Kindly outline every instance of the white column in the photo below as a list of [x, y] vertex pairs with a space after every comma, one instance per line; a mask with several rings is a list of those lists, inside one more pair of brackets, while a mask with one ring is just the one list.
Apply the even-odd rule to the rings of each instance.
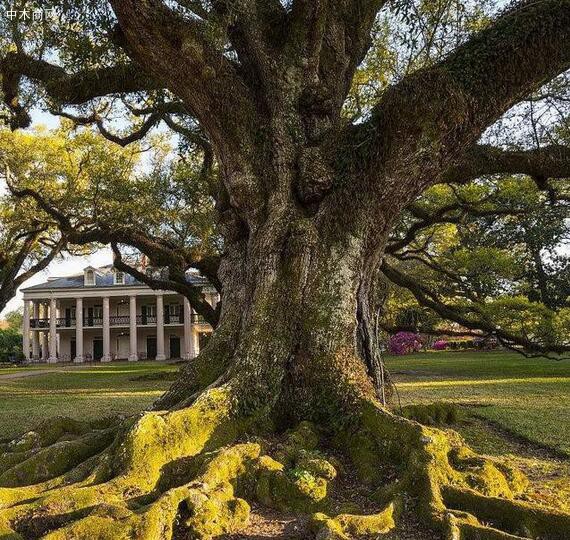
[[36, 362], [39, 361], [39, 341], [40, 333], [37, 328], [38, 328], [38, 322], [37, 322], [40, 317], [39, 302], [34, 300], [33, 305], [33, 317], [36, 321], [36, 329], [32, 333], [32, 360]]
[[49, 354], [48, 363], [57, 363], [58, 360], [57, 355], [57, 300], [53, 297], [50, 302], [49, 315], [50, 320], [49, 343]]
[[83, 302], [82, 298], [76, 298], [76, 356], [73, 362], [80, 363], [84, 363], [84, 355], [83, 332]]
[[198, 356], [198, 355], [200, 351], [199, 336], [199, 332], [197, 328], [194, 328], [192, 332], [192, 346], [194, 357]]
[[156, 360], [166, 360], [165, 354], [164, 331], [164, 310], [163, 295], [157, 295], [156, 300], [157, 322], [156, 326], [157, 330], [157, 353]]
[[25, 299], [24, 303], [23, 314], [23, 352], [25, 360], [28, 361], [30, 358], [30, 316], [29, 301]]
[[134, 295], [130, 296], [129, 303], [129, 318], [130, 328], [129, 332], [130, 342], [129, 361], [138, 361], [137, 342], [137, 313], [136, 296]]
[[101, 360], [103, 362], [107, 362], [111, 361], [110, 346], [110, 304], [109, 297], [103, 297], [103, 322], [102, 326], [103, 338], [103, 356]]
[[[42, 360], [46, 362], [48, 361], [49, 357], [48, 330], [42, 332]], [[49, 319], [48, 303], [44, 302], [42, 304], [42, 319]]]
[[184, 306], [183, 316], [184, 320], [184, 354], [183, 359], [188, 360], [194, 357], [193, 351], [192, 336], [192, 330], [191, 309], [189, 301], [187, 298], [184, 298], [183, 306]]

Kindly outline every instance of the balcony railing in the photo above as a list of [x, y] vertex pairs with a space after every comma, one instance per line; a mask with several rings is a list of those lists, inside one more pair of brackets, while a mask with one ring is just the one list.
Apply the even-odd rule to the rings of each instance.
[[137, 318], [137, 325], [156, 325], [157, 321], [157, 317], [156, 316], [146, 315], [138, 315]]
[[[50, 329], [50, 318], [30, 318], [30, 327], [33, 329]], [[137, 315], [136, 319], [137, 325], [147, 326], [155, 326], [158, 318], [154, 315]], [[110, 326], [128, 326], [130, 323], [130, 315], [123, 316], [109, 316], [109, 322]], [[76, 318], [72, 317], [60, 317], [56, 319], [56, 324], [58, 328], [72, 328], [76, 327]], [[102, 317], [90, 316], [84, 316], [83, 321], [83, 327], [102, 327], [103, 323]], [[164, 324], [184, 324], [184, 318], [183, 313], [176, 315], [165, 313], [164, 318]], [[192, 313], [190, 321], [194, 324], [206, 324], [206, 321], [202, 315]]]
[[88, 316], [83, 318], [83, 326], [86, 327], [102, 327], [103, 323], [103, 321], [102, 317]]
[[166, 314], [165, 312], [165, 324], [181, 324], [184, 322], [184, 318], [182, 314], [171, 314], [167, 312]]
[[31, 319], [30, 322], [30, 327], [33, 328], [49, 328], [49, 319], [47, 318], [41, 318], [37, 319]]
[[110, 319], [110, 326], [128, 326], [130, 323], [130, 316], [126, 315], [128, 316], [110, 316], [109, 321]]

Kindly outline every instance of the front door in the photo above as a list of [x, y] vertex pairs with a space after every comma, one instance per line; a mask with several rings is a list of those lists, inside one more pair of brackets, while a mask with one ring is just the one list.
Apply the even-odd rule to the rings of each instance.
[[96, 361], [100, 361], [103, 356], [103, 340], [100, 338], [95, 338], [93, 341], [93, 359]]
[[148, 336], [150, 337], [147, 337], [147, 358], [150, 359], [155, 359], [157, 354], [157, 344], [156, 337], [152, 336]]
[[117, 337], [117, 358], [122, 359], [128, 359], [129, 355], [130, 345], [129, 335], [121, 335]]
[[77, 355], [77, 346], [75, 338], [70, 341], [70, 358], [72, 362], [76, 357]]
[[181, 357], [181, 350], [180, 337], [176, 336], [170, 336], [170, 358], [173, 359], [177, 359]]

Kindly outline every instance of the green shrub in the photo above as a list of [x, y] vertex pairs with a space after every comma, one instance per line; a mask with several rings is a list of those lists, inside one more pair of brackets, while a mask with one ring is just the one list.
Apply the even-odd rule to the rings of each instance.
[[424, 404], [408, 405], [402, 408], [402, 416], [416, 421], [425, 425], [448, 425], [457, 423], [460, 418], [460, 411], [458, 407], [452, 403], [446, 402], [437, 402], [429, 404]]

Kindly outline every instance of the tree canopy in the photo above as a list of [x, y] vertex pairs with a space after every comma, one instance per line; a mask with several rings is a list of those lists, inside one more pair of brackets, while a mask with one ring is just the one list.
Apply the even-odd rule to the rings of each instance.
[[[570, 515], [523, 500], [524, 476], [504, 462], [475, 454], [455, 432], [429, 428], [391, 413], [377, 398], [384, 384], [378, 340], [386, 279], [436, 315], [497, 337], [506, 345], [538, 354], [569, 352], [565, 251], [570, 165], [568, 122], [570, 51], [570, 0], [521, 0], [510, 5], [486, 0], [55, 0], [35, 0], [29, 8], [57, 7], [59, 14], [39, 21], [23, 16], [0, 18], [3, 119], [12, 130], [28, 129], [38, 108], [100, 133], [97, 149], [112, 143], [127, 149], [109, 157], [118, 174], [98, 161], [78, 193], [66, 189], [75, 176], [48, 179], [45, 188], [24, 170], [6, 175], [12, 203], [38, 207], [51, 225], [30, 240], [45, 258], [43, 238], [60, 238], [69, 246], [111, 243], [119, 269], [133, 247], [169, 271], [152, 285], [182, 291], [186, 268], [199, 268], [223, 293], [222, 307], [212, 317], [216, 330], [198, 357], [183, 367], [169, 390], [139, 417], [98, 424], [55, 423], [10, 443], [0, 491], [0, 535], [17, 538], [209, 538], [236, 531], [247, 522], [250, 502], [310, 513], [317, 537], [344, 540], [360, 532], [375, 535], [391, 530], [406, 512], [426, 528], [417, 537], [509, 539], [519, 537], [561, 540], [570, 528]], [[345, 456], [361, 481], [371, 484], [381, 509], [375, 514], [332, 514], [328, 496], [337, 470], [317, 452], [320, 434]], [[152, 134], [168, 128], [180, 138], [182, 177], [166, 162], [144, 180], [132, 170], [122, 178], [124, 158]], [[133, 213], [139, 203], [127, 201], [126, 185], [146, 202], [143, 215]], [[238, 443], [270, 432], [280, 444]]]
[[[232, 106], [232, 110], [204, 118], [155, 73], [145, 72], [120, 23], [120, 12], [107, 3], [83, 1], [50, 4], [36, 3], [29, 10], [41, 10], [42, 22], [18, 17], [2, 19], [1, 39], [5, 122], [14, 129], [29, 126], [31, 109], [41, 108], [70, 121], [61, 129], [84, 126], [83, 134], [72, 138], [93, 145], [93, 161], [100, 164], [84, 172], [91, 186], [66, 197], [53, 197], [47, 175], [36, 178], [35, 202], [24, 203], [35, 209], [41, 196], [44, 209], [51, 205], [50, 228], [40, 239], [32, 223], [16, 224], [13, 215], [4, 214], [5, 237], [18, 240], [4, 248], [5, 302], [15, 293], [12, 277], [19, 276], [16, 285], [51, 261], [64, 248], [100, 244], [113, 245], [117, 265], [153, 286], [181, 291], [210, 323], [216, 325], [220, 315], [213, 312], [198, 292], [188, 287], [183, 273], [197, 266], [221, 292], [217, 271], [222, 243], [212, 206], [221, 206], [230, 194], [216, 181], [213, 146], [222, 151], [209, 124], [213, 121], [234, 123], [237, 130], [247, 120], [234, 117], [252, 105]], [[494, 125], [441, 174], [425, 173], [426, 182], [440, 184], [410, 205], [395, 229], [387, 258], [378, 276], [410, 291], [416, 300], [442, 317], [499, 337], [505, 344], [536, 353], [567, 351], [567, 279], [568, 168], [568, 86], [563, 68], [552, 77], [497, 109]], [[343, 84], [344, 99], [338, 106], [346, 133], [363, 141], [338, 158], [341, 171], [351, 152], [361, 177], [372, 166], [368, 132], [381, 117], [382, 105], [401, 85], [444, 70], [466, 72], [475, 38], [505, 55], [512, 44], [496, 36], [492, 22], [498, 11], [492, 3], [443, 1], [434, 3], [404, 2], [363, 6], [361, 35], [356, 24], [350, 31], [352, 79]], [[248, 39], [260, 54], [278, 46], [310, 63], [296, 46], [309, 43], [293, 32], [307, 14], [299, 5], [275, 2], [258, 13], [245, 3], [241, 7], [177, 2], [168, 7], [150, 2], [139, 14], [152, 9], [173, 21], [173, 29], [187, 23], [199, 37], [195, 44], [178, 37], [203, 64], [195, 87], [221, 84], [220, 111], [240, 96], [241, 88], [273, 76], [261, 60], [243, 56]], [[121, 181], [132, 172], [147, 140], [160, 127], [177, 136], [175, 165], [165, 154], [148, 160], [152, 172], [136, 181]], [[310, 128], [318, 139], [327, 130], [326, 101], [334, 98], [315, 88], [299, 98], [313, 109]], [[318, 169], [320, 157], [309, 152], [300, 167], [317, 167], [318, 182], [312, 186], [297, 185], [299, 197], [310, 204], [330, 189], [328, 172]], [[143, 252], [156, 266], [169, 267], [169, 279], [153, 280], [137, 271], [128, 254]], [[494, 26], [513, 24], [513, 47], [520, 15], [507, 10]], [[418, 272], [425, 277], [432, 274], [436, 287], [424, 292], [413, 286]], [[22, 170], [15, 137], [11, 148], [4, 147], [13, 170]], [[533, 312], [545, 325], [505, 325], [505, 320], [532, 319]], [[490, 97], [496, 91], [490, 85], [502, 77], [480, 73]], [[290, 43], [275, 30], [287, 19]], [[272, 43], [252, 33], [271, 29]], [[95, 209], [91, 190], [107, 202]], [[253, 204], [258, 185], [245, 197]], [[320, 66], [319, 77], [327, 76], [326, 63]], [[32, 185], [19, 196], [32, 197]], [[248, 25], [243, 22], [245, 12], [251, 15]], [[112, 149], [104, 139], [119, 146]]]

